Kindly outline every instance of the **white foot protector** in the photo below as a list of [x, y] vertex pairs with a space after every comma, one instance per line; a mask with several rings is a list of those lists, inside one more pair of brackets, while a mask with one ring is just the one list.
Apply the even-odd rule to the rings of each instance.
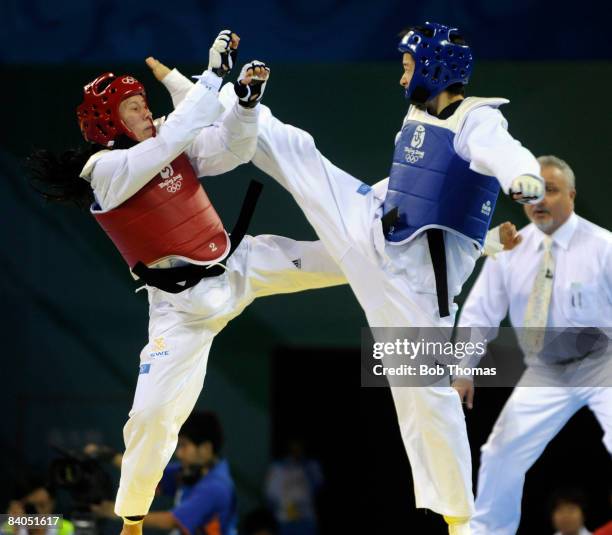
[[470, 527], [469, 522], [465, 522], [467, 523], [453, 524], [448, 526], [449, 530], [449, 535], [471, 535], [471, 531]]

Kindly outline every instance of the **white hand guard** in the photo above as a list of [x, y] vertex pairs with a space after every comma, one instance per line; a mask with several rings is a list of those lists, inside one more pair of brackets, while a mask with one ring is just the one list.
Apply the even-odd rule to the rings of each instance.
[[219, 33], [209, 51], [209, 60], [208, 69], [215, 73], [218, 76], [222, 77], [229, 73], [237, 60], [237, 49], [230, 48], [232, 31], [230, 30], [224, 30]]
[[[239, 99], [239, 104], [244, 107], [249, 108], [253, 108], [262, 98], [270, 72], [270, 68], [264, 63], [258, 60], [254, 60], [244, 65], [239, 75], [238, 80], [234, 85], [235, 92]], [[249, 84], [245, 85], [242, 81], [246, 78], [249, 70], [253, 70], [257, 67], [263, 68], [269, 75], [265, 79], [259, 76], [253, 76]]]
[[521, 197], [515, 200], [522, 204], [538, 204], [544, 198], [545, 190], [545, 185], [542, 178], [529, 175], [522, 175], [514, 179], [509, 191], [510, 196], [517, 195], [521, 195]]

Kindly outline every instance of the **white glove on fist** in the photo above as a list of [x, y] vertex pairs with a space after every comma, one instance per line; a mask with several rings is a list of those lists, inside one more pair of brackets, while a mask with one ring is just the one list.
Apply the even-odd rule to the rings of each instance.
[[544, 181], [541, 177], [537, 177], [529, 175], [522, 175], [514, 179], [509, 190], [509, 195], [513, 197], [514, 200], [522, 204], [537, 204], [543, 200], [545, 192], [545, 186]]
[[234, 85], [235, 92], [238, 97], [240, 105], [246, 108], [253, 108], [262, 98], [270, 72], [270, 68], [264, 63], [258, 60], [254, 60], [243, 66], [237, 80]]
[[208, 69], [215, 73], [218, 76], [222, 77], [229, 73], [236, 62], [237, 56], [237, 49], [232, 49], [230, 45], [232, 41], [232, 30], [224, 30], [219, 33], [209, 50], [209, 60]]

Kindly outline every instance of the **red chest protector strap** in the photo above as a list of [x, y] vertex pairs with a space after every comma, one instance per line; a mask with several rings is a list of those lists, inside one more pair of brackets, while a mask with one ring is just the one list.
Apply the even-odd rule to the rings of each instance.
[[[139, 262], [132, 268], [132, 272], [149, 285], [170, 293], [178, 293], [194, 286], [204, 278], [219, 276], [225, 271], [224, 266], [217, 264], [210, 266], [206, 266], [191, 264], [171, 268], [157, 269], [148, 268], [143, 262]], [[247, 230], [260, 194], [263, 188], [262, 183], [255, 181], [251, 181], [241, 209], [239, 217], [231, 233], [231, 247], [223, 262], [224, 264], [241, 242]]]

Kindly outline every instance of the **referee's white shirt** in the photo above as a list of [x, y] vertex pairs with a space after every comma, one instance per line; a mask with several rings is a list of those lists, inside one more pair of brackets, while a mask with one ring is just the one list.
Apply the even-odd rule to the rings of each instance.
[[[552, 253], [555, 264], [552, 294], [547, 327], [612, 327], [612, 233], [573, 213], [568, 220], [552, 234]], [[513, 327], [523, 327], [527, 303], [542, 259], [544, 234], [532, 222], [520, 231], [524, 241], [513, 250], [498, 254], [496, 258], [487, 258], [481, 272], [462, 309], [459, 321], [459, 327], [491, 327], [497, 329], [508, 312]], [[488, 340], [497, 334], [489, 332]]]

